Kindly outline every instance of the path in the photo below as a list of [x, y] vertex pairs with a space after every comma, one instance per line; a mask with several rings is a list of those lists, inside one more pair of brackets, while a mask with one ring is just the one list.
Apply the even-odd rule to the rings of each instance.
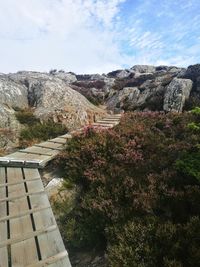
[[[4, 157], [0, 158], [0, 267], [41, 267], [45, 266], [54, 267], [70, 267], [71, 265], [65, 248], [44, 187], [38, 169], [42, 168], [60, 152], [65, 146], [68, 139], [72, 137], [76, 131], [59, 137], [19, 151]], [[110, 128], [119, 123], [121, 115], [110, 115], [104, 119], [100, 120], [93, 124], [93, 127], [97, 127]]]

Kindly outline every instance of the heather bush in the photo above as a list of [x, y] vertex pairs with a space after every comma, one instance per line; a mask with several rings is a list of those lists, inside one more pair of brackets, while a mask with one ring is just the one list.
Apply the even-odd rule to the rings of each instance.
[[25, 128], [21, 130], [20, 135], [20, 141], [19, 146], [23, 148], [24, 148], [33, 144], [36, 143], [50, 139], [57, 137], [57, 136], [65, 134], [67, 132], [67, 128], [63, 125], [59, 123], [55, 123], [51, 121], [47, 121], [49, 122], [39, 123], [38, 123], [31, 125], [30, 125]]
[[191, 123], [198, 123], [199, 118], [197, 112], [178, 114], [165, 114], [161, 112], [143, 112], [139, 113], [128, 113], [121, 118], [121, 123], [112, 130], [94, 130], [90, 128], [86, 129], [83, 135], [77, 136], [69, 142], [65, 152], [59, 159], [59, 163], [65, 170], [65, 176], [81, 188], [81, 193], [77, 199], [77, 204], [75, 208], [60, 218], [62, 232], [65, 240], [71, 248], [90, 247], [102, 247], [107, 250], [109, 265], [113, 267], [132, 267], [136, 266], [145, 267], [179, 267], [177, 266], [188, 267], [198, 266], [200, 259], [200, 248], [199, 244], [200, 234], [200, 222], [199, 218], [200, 208], [199, 152], [200, 133], [187, 126]]

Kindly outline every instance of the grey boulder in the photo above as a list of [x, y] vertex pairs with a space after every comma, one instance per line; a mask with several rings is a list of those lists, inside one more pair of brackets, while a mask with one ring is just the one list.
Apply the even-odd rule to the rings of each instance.
[[182, 112], [185, 102], [185, 100], [189, 98], [191, 90], [192, 90], [193, 82], [189, 79], [184, 79], [174, 78], [168, 86], [164, 97], [164, 103], [163, 107], [164, 111], [170, 112]]

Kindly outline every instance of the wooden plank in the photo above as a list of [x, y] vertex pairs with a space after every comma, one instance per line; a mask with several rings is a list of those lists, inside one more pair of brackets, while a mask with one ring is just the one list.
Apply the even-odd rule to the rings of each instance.
[[32, 160], [24, 161], [22, 158], [21, 160], [19, 159], [4, 158], [2, 161], [0, 158], [0, 166], [11, 167], [20, 167], [18, 168], [22, 167], [35, 168], [40, 168], [42, 161], [38, 161]]
[[40, 151], [40, 153], [26, 150], [18, 150], [18, 152], [23, 153], [37, 155], [50, 156], [51, 156], [51, 154], [41, 153]]
[[[24, 267], [30, 264], [38, 262], [38, 256], [35, 238], [34, 239], [33, 232], [33, 227], [31, 217], [30, 215], [25, 215], [25, 216], [13, 219], [10, 220], [10, 240], [7, 240], [8, 244], [11, 244], [11, 255], [12, 267], [20, 266]], [[30, 209], [28, 200], [27, 196], [19, 199], [17, 198], [15, 201], [9, 202], [10, 208], [10, 214], [17, 214]], [[8, 168], [7, 172], [8, 176], [8, 182], [13, 182], [23, 180], [23, 176], [21, 168]], [[8, 192], [10, 196], [14, 198], [27, 193], [26, 189], [25, 184], [19, 184], [8, 188]], [[26, 235], [26, 239], [22, 238]], [[30, 235], [29, 240], [27, 237]]]
[[100, 123], [95, 123], [90, 126], [97, 127], [102, 127], [103, 129], [103, 127], [107, 128], [111, 128], [111, 125], [99, 124]]
[[67, 143], [66, 139], [64, 139], [62, 138], [59, 137], [49, 140], [49, 142], [55, 142], [56, 143], [65, 145]]
[[[68, 255], [67, 251], [63, 251], [65, 252], [62, 252], [58, 254], [41, 261], [36, 264], [30, 265], [26, 267], [39, 267], [48, 266], [46, 265], [53, 267], [53, 266], [57, 266], [58, 267], [58, 266], [67, 267], [71, 266], [68, 259]], [[57, 263], [56, 264], [56, 265], [53, 264]], [[63, 265], [60, 265], [61, 264]]]
[[108, 121], [100, 120], [102, 121], [98, 121], [95, 123], [102, 124], [111, 125], [115, 125], [119, 122]]
[[[38, 236], [38, 241], [39, 243], [42, 260], [44, 260], [55, 255], [59, 252], [61, 252], [65, 251], [65, 248], [59, 231], [57, 228], [57, 230]], [[33, 214], [34, 219], [36, 228], [36, 230], [41, 228], [42, 227], [47, 228], [52, 226], [53, 225], [57, 225], [55, 219], [55, 218], [51, 209], [47, 209], [49, 210], [44, 210]], [[33, 206], [44, 205], [50, 205], [49, 202], [47, 194], [45, 198], [43, 195], [43, 199], [38, 199], [31, 197], [31, 202]], [[39, 175], [37, 174], [38, 170], [24, 169], [25, 177], [30, 176], [28, 177], [33, 177]], [[41, 183], [41, 186], [39, 189], [44, 186]]]
[[[65, 251], [65, 248], [59, 231], [57, 228], [57, 230], [43, 234], [39, 236], [38, 235], [38, 240], [40, 248], [42, 259], [43, 260], [56, 255], [61, 252]], [[44, 210], [40, 212], [37, 212], [33, 214], [34, 219], [36, 228], [36, 230], [38, 229], [51, 227], [52, 225], [56, 225], [56, 223], [55, 218], [51, 209], [47, 210]], [[49, 205], [49, 201], [47, 196], [43, 195], [42, 198], [36, 198], [32, 195], [30, 199], [32, 206], [36, 207], [40, 205]], [[36, 170], [34, 170], [35, 174], [33, 174], [33, 170], [29, 169], [24, 169], [25, 177], [29, 176], [30, 177], [35, 177], [32, 175], [38, 175]], [[29, 189], [29, 184], [28, 187]]]
[[[22, 183], [24, 183], [24, 181], [16, 181], [18, 182], [8, 183], [0, 184], [0, 188], [3, 187], [16, 185]], [[26, 180], [26, 182], [35, 181], [35, 180], [39, 180], [42, 178], [34, 178], [30, 180]]]
[[43, 142], [45, 143], [41, 143], [37, 145], [33, 145], [37, 147], [47, 148], [55, 150], [58, 150], [63, 149], [63, 145], [49, 142]]
[[13, 219], [13, 218], [17, 218], [21, 217], [25, 215], [28, 215], [33, 214], [33, 213], [42, 211], [42, 210], [51, 208], [51, 206], [40, 206], [42, 207], [38, 208], [27, 210], [23, 212], [15, 214], [9, 215], [10, 216], [0, 217], [0, 222], [1, 222]]
[[[8, 267], [8, 252], [7, 247], [4, 247], [0, 248], [0, 267]], [[0, 243], [6, 241], [8, 237], [7, 228], [7, 221], [2, 221], [4, 222], [0, 222]], [[4, 203], [0, 203], [0, 218], [4, 217], [2, 216], [7, 216], [7, 204], [5, 201]], [[6, 168], [0, 168], [0, 183], [4, 183], [6, 182], [5, 169]], [[6, 197], [6, 187], [2, 187], [4, 188], [0, 188], [0, 196], [2, 197]]]
[[39, 147], [37, 146], [34, 146], [27, 148], [23, 151], [27, 152], [27, 151], [31, 153], [33, 152], [34, 153], [43, 154], [47, 154], [51, 156], [57, 154], [58, 152], [51, 149]]
[[35, 195], [45, 194], [44, 190], [40, 191], [38, 191], [31, 193], [24, 193], [21, 195], [13, 196], [2, 198], [1, 197], [0, 202], [12, 201], [26, 197], [30, 196]]
[[[11, 253], [12, 251], [12, 246], [14, 245], [18, 245], [20, 242], [24, 247], [23, 243], [24, 244], [26, 241], [27, 243], [33, 239], [33, 237], [37, 237], [44, 234], [45, 235], [49, 233], [49, 232], [53, 232], [57, 230], [57, 226], [55, 225], [53, 225], [49, 227], [40, 228], [42, 229], [30, 232], [26, 232], [28, 233], [24, 235], [20, 235], [18, 231], [18, 236], [14, 238], [8, 239], [0, 244], [0, 248], [10, 245], [11, 245]], [[34, 247], [33, 244], [32, 247]], [[15, 227], [17, 228], [16, 225]], [[16, 257], [17, 259], [17, 256]]]
[[16, 152], [7, 156], [6, 157], [10, 159], [17, 159], [26, 161], [30, 160], [37, 161], [44, 161], [49, 159], [49, 156], [40, 155], [30, 154], [20, 152]]

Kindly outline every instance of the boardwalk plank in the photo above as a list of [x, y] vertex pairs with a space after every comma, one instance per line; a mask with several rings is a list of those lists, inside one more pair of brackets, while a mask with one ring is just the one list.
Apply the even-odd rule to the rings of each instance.
[[61, 144], [65, 145], [67, 142], [68, 141], [62, 138], [57, 137], [57, 138], [52, 139], [49, 141], [54, 142], [60, 144]]
[[[29, 239], [22, 242], [11, 244], [11, 255], [12, 267], [24, 267], [30, 264], [38, 262], [38, 256], [34, 237]], [[30, 214], [25, 216], [21, 217], [10, 220], [10, 240], [18, 238], [33, 231], [32, 223]], [[9, 203], [10, 207], [10, 214], [14, 214], [19, 213], [26, 210], [29, 210], [29, 207], [27, 197], [17, 199]], [[8, 182], [14, 182], [18, 180], [23, 180], [22, 172], [20, 168], [8, 168], [7, 175], [8, 173]], [[25, 186], [24, 184], [19, 184], [8, 188], [8, 192], [9, 196], [13, 197], [17, 197], [19, 195], [26, 193]]]
[[[62, 144], [54, 143], [46, 141], [47, 142], [45, 142], [38, 144], [42, 147], [54, 149], [63, 148], [63, 145]], [[36, 144], [35, 146], [37, 146]]]
[[19, 152], [15, 152], [15, 153], [8, 155], [7, 158], [13, 159], [17, 159], [27, 161], [29, 160], [42, 161], [40, 160], [44, 161], [49, 159], [49, 156], [40, 155], [30, 154]]
[[[57, 228], [57, 230], [47, 233], [38, 236], [38, 238], [42, 260], [44, 260], [50, 257], [52, 257], [66, 250], [65, 249], [59, 230]], [[33, 215], [35, 223], [36, 229], [36, 230], [42, 228], [47, 228], [53, 225], [57, 225], [55, 219], [54, 215], [51, 209], [47, 209], [49, 210], [43, 210], [39, 212], [35, 212]], [[47, 195], [43, 195], [42, 198], [36, 198], [35, 196], [31, 196], [31, 200], [32, 206], [37, 207], [41, 205], [50, 205], [49, 202]], [[38, 170], [26, 169], [24, 169], [25, 177], [29, 176], [29, 178], [33, 178], [32, 179], [38, 175]], [[70, 264], [68, 259], [67, 257], [65, 261], [67, 263], [64, 265], [60, 265], [56, 263], [58, 267], [61, 266], [61, 267], [66, 266], [66, 267], [70, 266]], [[39, 189], [35, 184], [35, 188], [29, 189], [31, 190], [40, 190], [44, 186], [41, 184]], [[53, 246], [51, 245], [54, 244]], [[28, 187], [29, 188], [29, 184]]]
[[51, 149], [45, 148], [35, 146], [31, 146], [33, 147], [27, 148], [23, 151], [27, 152], [25, 151], [32, 153], [30, 152], [41, 154], [47, 154], [51, 156], [56, 155], [58, 152]]
[[[0, 248], [0, 267], [8, 267], [8, 252], [7, 247], [2, 247], [4, 248]], [[5, 222], [0, 222], [0, 243], [6, 240], [7, 240], [7, 221], [3, 221]], [[0, 203], [0, 217], [6, 216], [7, 215], [7, 211], [6, 202], [2, 202], [4, 203]], [[0, 168], [0, 183], [5, 183], [6, 179], [5, 174], [5, 168]], [[6, 197], [6, 187], [2, 187], [4, 188], [0, 188], [0, 196], [2, 197]]]

